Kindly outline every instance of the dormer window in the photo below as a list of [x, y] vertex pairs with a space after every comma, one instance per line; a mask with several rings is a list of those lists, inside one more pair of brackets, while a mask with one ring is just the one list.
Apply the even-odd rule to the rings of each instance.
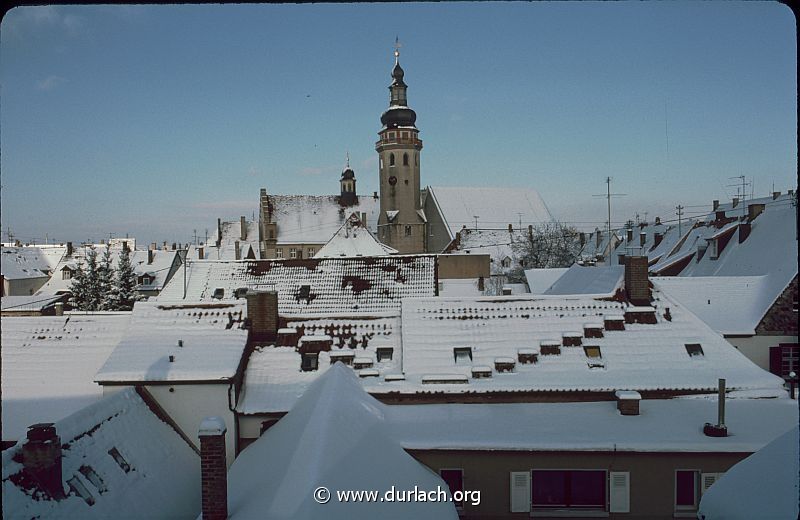
[[376, 350], [376, 358], [378, 362], [391, 361], [393, 357], [393, 347], [378, 347]]
[[64, 280], [68, 280], [72, 279], [73, 274], [71, 269], [65, 267], [62, 271], [62, 279]]
[[693, 358], [698, 357], [703, 357], [704, 353], [700, 344], [685, 344], [686, 350], [689, 356]]
[[454, 359], [455, 364], [471, 364], [472, 360], [472, 347], [453, 347]]
[[305, 372], [310, 371], [316, 371], [318, 368], [318, 352], [310, 352], [306, 353], [301, 353], [301, 371]]

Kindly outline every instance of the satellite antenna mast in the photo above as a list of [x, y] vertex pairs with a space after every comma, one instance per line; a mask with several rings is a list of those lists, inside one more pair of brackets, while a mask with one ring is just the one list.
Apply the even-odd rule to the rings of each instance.
[[627, 194], [621, 194], [613, 193], [612, 195], [610, 188], [611, 178], [607, 176], [606, 180], [607, 188], [607, 193], [604, 195], [593, 195], [593, 197], [605, 197], [607, 200], [607, 209], [608, 215], [607, 228], [609, 244], [609, 257], [611, 253], [611, 198], [624, 196]]

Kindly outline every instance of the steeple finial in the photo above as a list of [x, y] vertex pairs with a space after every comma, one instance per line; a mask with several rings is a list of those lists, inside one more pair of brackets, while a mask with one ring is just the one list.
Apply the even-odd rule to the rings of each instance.
[[350, 168], [350, 162], [349, 155], [349, 151], [347, 151], [346, 154], [346, 168]]
[[399, 50], [402, 45], [399, 41], [399, 36], [396, 36], [396, 39], [394, 47], [394, 54], [396, 62], [396, 64], [399, 63], [399, 57], [400, 53]]

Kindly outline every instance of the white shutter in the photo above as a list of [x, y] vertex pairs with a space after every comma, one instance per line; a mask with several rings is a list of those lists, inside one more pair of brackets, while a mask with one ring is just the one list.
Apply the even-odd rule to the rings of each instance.
[[530, 512], [530, 493], [531, 489], [530, 472], [510, 472], [510, 510], [512, 513], [517, 512]]
[[701, 494], [705, 494], [705, 493], [724, 473], [701, 473]]
[[614, 513], [630, 513], [630, 476], [629, 472], [610, 472], [609, 477], [610, 484], [609, 503], [609, 512]]

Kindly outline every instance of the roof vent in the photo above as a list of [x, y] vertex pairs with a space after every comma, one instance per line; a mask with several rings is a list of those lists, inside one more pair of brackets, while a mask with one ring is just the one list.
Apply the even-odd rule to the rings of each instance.
[[704, 434], [711, 437], [728, 437], [727, 427], [724, 423], [725, 419], [725, 395], [726, 379], [719, 379], [718, 382], [719, 386], [718, 405], [718, 421], [716, 425], [709, 423], [705, 423], [703, 430]]

